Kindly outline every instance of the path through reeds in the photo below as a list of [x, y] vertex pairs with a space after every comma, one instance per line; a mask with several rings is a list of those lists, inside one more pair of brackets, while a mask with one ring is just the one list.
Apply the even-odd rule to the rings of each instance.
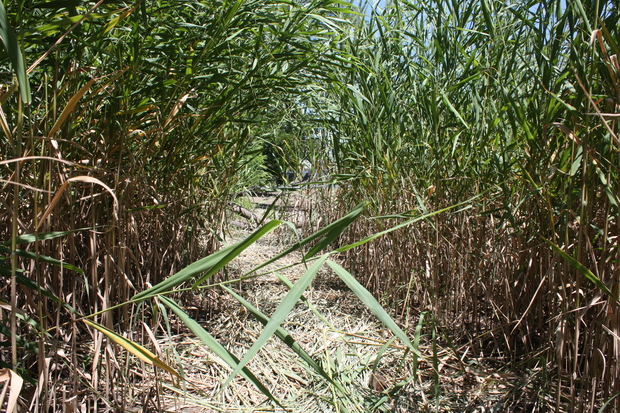
[[[403, 327], [410, 337], [418, 342], [422, 357], [418, 360], [386, 329], [329, 268], [325, 267], [318, 274], [304, 296], [308, 303], [299, 302], [281, 326], [344, 388], [344, 394], [307, 368], [285, 343], [273, 337], [248, 366], [288, 411], [299, 412], [366, 411], [376, 412], [477, 411], [492, 408], [528, 408], [526, 378], [512, 373], [503, 373], [500, 360], [479, 359], [469, 351], [468, 346], [451, 343], [451, 336], [423, 314], [418, 315]], [[171, 335], [158, 339], [161, 352], [169, 355], [171, 365], [178, 363], [185, 375], [186, 383], [179, 387], [164, 381], [160, 392], [152, 392], [140, 402], [142, 408], [167, 411], [202, 412], [231, 412], [274, 411], [274, 407], [265, 396], [248, 381], [239, 376], [222, 392], [222, 385], [231, 372], [230, 367], [216, 356], [180, 323], [171, 320]], [[221, 344], [240, 358], [261, 333], [263, 326], [236, 300], [227, 294], [221, 294], [215, 313], [201, 314], [200, 296], [186, 307]], [[265, 269], [265, 275], [246, 282], [236, 283], [232, 288], [246, 300], [266, 314], [271, 315], [289, 289], [282, 280], [297, 281], [305, 271], [300, 252], [289, 255]], [[285, 248], [286, 239], [294, 240], [293, 232], [276, 231], [253, 244], [232, 263], [229, 276], [235, 278], [278, 254]], [[234, 229], [227, 241], [232, 242], [248, 237], [246, 230]]]

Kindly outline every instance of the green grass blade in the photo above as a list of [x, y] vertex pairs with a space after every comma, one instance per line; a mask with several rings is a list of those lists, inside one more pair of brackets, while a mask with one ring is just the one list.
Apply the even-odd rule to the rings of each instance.
[[598, 277], [582, 264], [575, 259], [560, 248], [551, 241], [541, 236], [544, 241], [551, 246], [553, 250], [570, 263], [571, 266], [577, 270], [590, 281], [613, 300], [618, 302], [618, 298], [614, 296], [612, 292], [608, 288]]
[[240, 371], [266, 343], [268, 340], [276, 331], [298, 301], [303, 293], [307, 288], [323, 264], [327, 259], [328, 255], [323, 255], [320, 259], [315, 262], [304, 274], [298, 281], [284, 298], [272, 316], [259, 337], [247, 352], [233, 372], [223, 385], [224, 389]]
[[[197, 322], [193, 319], [177, 305], [174, 301], [167, 297], [163, 297], [158, 298], [178, 316], [181, 321], [206, 345], [219, 357], [232, 368], [239, 367], [239, 362], [238, 358], [227, 350]], [[262, 393], [281, 407], [283, 407], [280, 403], [262, 383], [247, 367], [242, 367], [239, 372], [244, 377], [255, 385]]]
[[[35, 234], [27, 234], [21, 235], [16, 238], [16, 244], [30, 243], [38, 241], [48, 240], [64, 236], [70, 234], [78, 232], [84, 230], [88, 230], [92, 228], [81, 228], [68, 231], [59, 231], [43, 233]], [[10, 245], [12, 241], [6, 241], [1, 245]]]
[[586, 28], [588, 34], [592, 33], [593, 30], [586, 12], [582, 3], [581, 0], [576, 0], [573, 2], [574, 8], [575, 6], [583, 20], [583, 24], [585, 24]]
[[317, 243], [314, 247], [313, 246], [304, 257], [304, 259], [309, 259], [325, 248], [341, 235], [343, 231], [351, 225], [363, 211], [365, 204], [361, 203], [354, 208], [349, 214], [326, 227], [323, 229], [328, 229], [325, 234]]
[[486, 24], [490, 35], [493, 36], [495, 35], [495, 29], [492, 16], [491, 15], [487, 1], [488, 0], [481, 0], [481, 4], [484, 18]]
[[470, 129], [470, 127], [465, 120], [454, 106], [450, 101], [447, 95], [442, 91], [440, 93], [443, 101], [450, 110], [459, 120], [464, 126], [466, 129]]
[[[300, 298], [303, 303], [307, 305], [314, 314], [330, 328], [335, 330], [335, 328], [318, 310], [310, 301], [308, 301], [306, 297], [302, 295]], [[282, 283], [286, 285], [289, 290], [292, 289], [294, 284], [283, 275], [276, 272], [275, 274]]]
[[405, 333], [395, 322], [366, 288], [361, 285], [350, 273], [334, 261], [327, 260], [327, 263], [335, 272], [347, 285], [354, 293], [379, 320], [396, 336], [418, 357], [422, 357], [417, 347], [413, 345]]
[[247, 248], [261, 238], [273, 230], [283, 222], [279, 220], [273, 220], [268, 223], [234, 246], [229, 253], [193, 285], [194, 288], [209, 278], [236, 257]]
[[82, 275], [84, 275], [83, 270], [73, 265], [56, 259], [51, 257], [38, 254], [29, 251], [17, 250], [16, 249], [15, 254], [22, 257], [31, 259], [36, 260], [50, 264], [66, 269], [77, 272]]
[[363, 211], [367, 203], [361, 203], [352, 209], [350, 213], [329, 225], [314, 233], [288, 249], [250, 271], [254, 272], [264, 267], [297, 250], [320, 237], [322, 237], [317, 243], [303, 258], [307, 260], [313, 256], [328, 245], [340, 235]]
[[[463, 209], [470, 208], [468, 204], [477, 197], [474, 197], [462, 203], [457, 204], [432, 212], [418, 216], [379, 232], [364, 238], [356, 242], [340, 247], [335, 251], [342, 252], [355, 248], [382, 236], [399, 229], [441, 213], [448, 211], [457, 207], [465, 205]], [[387, 216], [384, 218], [391, 218], [394, 216]], [[377, 218], [383, 218], [382, 216]]]
[[226, 247], [209, 256], [195, 262], [153, 287], [135, 295], [132, 299], [133, 302], [146, 299], [171, 290], [183, 283], [186, 282], [204, 272], [206, 272], [194, 286], [195, 287], [199, 284], [213, 275], [257, 240], [277, 227], [283, 222], [278, 220], [273, 220], [256, 231], [244, 240]]
[[24, 59], [15, 32], [9, 22], [9, 21], [4, 4], [0, 0], [0, 39], [4, 44], [7, 51], [18, 81], [22, 101], [26, 104], [31, 104], [31, 96]]
[[607, 407], [612, 403], [614, 399], [618, 397], [620, 394], [620, 392], [619, 392], [615, 394], [604, 403], [598, 411], [598, 413], [602, 413], [606, 411]]
[[[274, 334], [281, 340], [307, 364], [311, 368], [322, 377], [334, 385], [339, 386], [339, 384], [333, 380], [315, 360], [305, 351], [285, 329], [279, 326], [275, 331]], [[220, 286], [240, 303], [263, 325], [267, 325], [270, 319], [258, 309], [231, 289], [225, 286]]]
[[[416, 328], [414, 338], [414, 342], [413, 344], [415, 348], [419, 348], [420, 338], [421, 340], [421, 331], [424, 324], [424, 318], [426, 314], [426, 310], [420, 314], [420, 317], [417, 325]], [[414, 377], [417, 373], [417, 361], [418, 357], [417, 354], [414, 354], [413, 359], [413, 365]]]
[[[70, 305], [46, 289], [42, 286], [38, 286], [34, 281], [23, 275], [23, 270], [18, 270], [16, 274], [15, 273], [16, 282], [28, 289], [32, 291], [39, 291], [43, 295], [53, 301], [60, 304], [63, 308], [79, 317], [84, 317], [79, 313]], [[6, 268], [0, 265], [0, 276], [10, 278], [11, 276], [10, 268]]]
[[171, 290], [177, 286], [191, 279], [197, 275], [212, 268], [220, 262], [235, 246], [234, 244], [221, 249], [212, 254], [193, 263], [156, 285], [142, 292], [135, 295], [132, 299], [134, 302], [143, 300]]

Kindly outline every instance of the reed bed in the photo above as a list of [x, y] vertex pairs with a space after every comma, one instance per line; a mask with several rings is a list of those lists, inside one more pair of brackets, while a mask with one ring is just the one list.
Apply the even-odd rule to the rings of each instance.
[[[4, 47], [0, 87], [0, 241], [1, 381], [6, 385], [0, 405], [7, 410], [103, 411], [126, 407], [143, 381], [156, 383], [143, 400], [161, 402], [173, 389], [162, 377], [182, 377], [170, 356], [159, 352], [162, 331], [175, 340], [189, 341], [186, 333], [170, 333], [175, 319], [231, 368], [223, 389], [243, 375], [259, 393], [245, 392], [247, 406], [261, 393], [273, 408], [290, 396], [282, 386], [269, 393], [270, 375], [252, 360], [276, 335], [305, 367], [282, 372], [324, 385], [307, 399], [339, 405], [345, 387], [331, 375], [334, 354], [327, 352], [322, 365], [279, 329], [307, 288], [329, 268], [416, 359], [408, 359], [409, 377], [431, 375], [433, 386], [412, 396], [420, 406], [438, 407], [449, 392], [440, 380], [445, 351], [458, 376], [487, 370], [461, 364], [468, 357], [500, 366], [482, 382], [506, 385], [496, 407], [503, 410], [620, 411], [619, 342], [618, 100], [618, 14], [610, 1], [388, 1], [377, 4], [322, 0], [295, 2], [280, 0], [164, 0], [156, 2], [82, 1], [0, 2], [0, 38]], [[301, 233], [280, 232], [286, 248], [278, 258], [300, 255], [304, 272], [270, 316], [255, 310], [234, 286], [254, 283], [261, 266], [236, 274], [229, 262], [272, 232], [293, 226]], [[267, 185], [290, 186], [290, 225], [267, 213], [237, 245], [226, 244], [226, 231], [240, 194]], [[255, 318], [255, 337], [242, 355], [221, 345], [227, 331], [216, 339], [193, 318], [189, 306], [214, 317], [231, 297]], [[360, 412], [372, 408], [355, 378], [351, 397]], [[297, 331], [312, 348], [319, 346], [310, 332]], [[416, 341], [417, 326], [427, 332], [428, 341]], [[513, 374], [523, 379], [515, 386], [502, 381]], [[361, 381], [365, 360], [353, 368]], [[303, 169], [312, 169], [312, 179], [303, 181]], [[426, 366], [419, 349], [430, 352]]]
[[339, 216], [339, 212], [363, 199], [370, 200], [369, 213], [351, 227], [342, 241], [344, 245], [430, 211], [449, 209], [418, 224], [403, 228], [348, 252], [345, 260], [360, 281], [404, 317], [427, 310], [433, 313], [444, 327], [456, 333], [454, 339], [469, 346], [475, 352], [499, 357], [514, 368], [537, 371], [541, 407], [582, 411], [618, 410], [617, 345], [616, 325], [618, 306], [617, 281], [617, 126], [615, 118], [618, 85], [616, 57], [617, 14], [607, 4], [588, 2], [511, 4], [484, 2], [393, 2], [375, 10], [370, 18], [354, 21], [351, 32], [363, 32], [367, 37], [351, 36], [342, 47], [360, 62], [332, 85], [333, 95], [327, 98], [325, 116], [331, 119], [339, 177], [347, 183], [325, 191], [326, 202], [317, 203], [326, 222]]

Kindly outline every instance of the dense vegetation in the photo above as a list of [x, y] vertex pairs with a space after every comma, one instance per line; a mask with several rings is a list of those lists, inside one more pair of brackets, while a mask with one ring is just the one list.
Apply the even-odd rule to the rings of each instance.
[[[107, 394], [121, 367], [109, 360], [115, 352], [139, 353], [144, 349], [112, 332], [130, 331], [164, 307], [185, 319], [175, 301], [181, 294], [161, 294], [204, 282], [239, 253], [229, 248], [183, 270], [189, 263], [220, 249], [233, 197], [249, 188], [284, 182], [288, 171], [298, 171], [304, 160], [313, 164], [313, 220], [336, 223], [296, 247], [312, 246], [305, 258], [316, 259], [321, 247], [340, 248], [343, 266], [406, 326], [424, 311], [433, 336], [443, 335], [527, 377], [528, 409], [620, 410], [619, 332], [620, 230], [618, 109], [620, 104], [619, 15], [612, 2], [583, 0], [514, 1], [387, 1], [378, 7], [335, 0], [292, 1], [282, 0], [37, 1], [23, 0], [0, 6], [0, 35], [4, 49], [0, 107], [2, 184], [0, 217], [2, 366], [26, 380], [21, 402], [47, 410], [60, 371], [46, 368], [51, 364], [88, 365], [88, 385], [76, 377], [67, 399], [87, 388]], [[363, 295], [349, 273], [323, 256], [316, 263], [326, 262]], [[279, 225], [275, 220], [246, 241], [246, 245]], [[176, 374], [169, 366], [143, 352], [142, 358]], [[97, 342], [94, 354], [84, 354], [83, 340]], [[382, 313], [381, 317], [404, 342], [403, 332]]]

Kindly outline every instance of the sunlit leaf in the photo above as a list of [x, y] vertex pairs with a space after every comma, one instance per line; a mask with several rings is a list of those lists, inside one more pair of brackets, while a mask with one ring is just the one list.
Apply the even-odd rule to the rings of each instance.
[[156, 366], [164, 370], [177, 377], [181, 377], [177, 372], [161, 360], [149, 350], [139, 344], [127, 339], [104, 327], [87, 319], [82, 319], [83, 322], [89, 326], [101, 332], [114, 343], [119, 345], [129, 352], [145, 362]]

